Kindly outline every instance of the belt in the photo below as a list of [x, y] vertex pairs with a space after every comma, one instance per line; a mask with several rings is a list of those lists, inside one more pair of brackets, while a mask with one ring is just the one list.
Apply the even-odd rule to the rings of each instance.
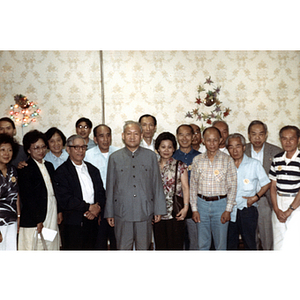
[[211, 197], [207, 197], [203, 195], [199, 194], [198, 195], [199, 197], [207, 201], [216, 201], [227, 197], [227, 195], [223, 195]]
[[278, 195], [284, 197], [294, 197], [298, 194], [297, 193], [291, 194], [286, 194], [278, 192], [277, 193]]

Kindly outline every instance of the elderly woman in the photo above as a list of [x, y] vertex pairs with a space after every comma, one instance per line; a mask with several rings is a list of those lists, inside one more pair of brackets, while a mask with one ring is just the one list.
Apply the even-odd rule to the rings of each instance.
[[45, 132], [45, 133], [48, 144], [48, 147], [50, 151], [45, 155], [45, 161], [51, 162], [56, 170], [61, 164], [67, 160], [68, 156], [68, 154], [64, 148], [64, 147], [66, 143], [66, 138], [62, 131], [55, 127], [52, 127]]
[[[155, 148], [160, 156], [159, 163], [164, 191], [166, 199], [167, 214], [162, 216], [161, 221], [154, 224], [154, 237], [156, 250], [183, 250], [184, 240], [184, 231], [185, 229], [184, 220], [188, 211], [189, 203], [189, 191], [187, 165], [178, 160], [177, 177], [177, 181], [176, 192], [175, 188], [176, 161], [172, 156], [177, 146], [176, 139], [174, 135], [168, 132], [162, 132], [157, 138], [155, 144]], [[173, 197], [174, 193], [179, 196], [183, 195], [184, 203], [184, 208], [174, 217], [172, 216], [173, 204]]]
[[16, 168], [9, 163], [17, 156], [19, 146], [12, 137], [6, 134], [0, 134], [0, 204], [0, 250], [17, 250], [17, 224], [18, 216], [20, 213], [18, 197], [17, 174]]
[[[21, 206], [21, 212], [18, 250], [40, 250], [44, 249], [41, 239], [38, 239], [37, 248], [35, 247], [36, 235], [41, 233], [43, 229], [47, 250], [59, 250], [60, 246], [60, 238], [58, 228], [57, 203], [52, 184], [53, 180], [54, 168], [52, 164], [44, 160], [47, 147], [47, 140], [45, 135], [41, 131], [33, 130], [25, 134], [23, 141], [24, 150], [28, 153], [30, 157], [27, 161], [27, 166], [18, 170], [19, 180], [19, 191]], [[50, 232], [48, 230], [55, 235], [54, 239], [50, 237], [48, 238], [44, 231]]]

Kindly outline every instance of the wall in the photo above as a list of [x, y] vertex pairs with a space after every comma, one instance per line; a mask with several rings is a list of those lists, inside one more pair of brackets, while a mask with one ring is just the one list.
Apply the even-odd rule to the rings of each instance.
[[[223, 107], [229, 107], [232, 111], [226, 119], [230, 126], [230, 132], [239, 132], [247, 136], [247, 125], [254, 119], [259, 119], [267, 123], [269, 130], [269, 142], [279, 145], [278, 130], [286, 124], [300, 125], [300, 51], [103, 51], [103, 64], [105, 104], [105, 121], [113, 130], [113, 145], [122, 146], [121, 134], [124, 121], [131, 119], [136, 120], [144, 113], [154, 114], [158, 121], [157, 133], [168, 131], [175, 133], [176, 127], [182, 123], [202, 123], [194, 119], [186, 118], [186, 113], [198, 107], [204, 112], [210, 112], [212, 108], [200, 107], [195, 103], [198, 85], [210, 75], [215, 85], [221, 85], [220, 98]], [[68, 136], [74, 132], [74, 123], [81, 116], [89, 117], [95, 125], [102, 122], [100, 67], [99, 51], [1, 51], [0, 56], [0, 107], [1, 115], [8, 115], [9, 106], [14, 103], [13, 95], [23, 93], [30, 99], [37, 102], [42, 111], [38, 123], [30, 125], [23, 133], [36, 127], [44, 131], [53, 126], [59, 127]], [[22, 139], [22, 130], [18, 127], [18, 138]]]

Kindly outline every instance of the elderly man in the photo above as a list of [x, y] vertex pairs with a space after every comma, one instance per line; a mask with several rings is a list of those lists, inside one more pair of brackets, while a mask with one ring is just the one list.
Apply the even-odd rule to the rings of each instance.
[[273, 206], [272, 220], [274, 239], [274, 250], [291, 250], [298, 251], [300, 248], [300, 210], [299, 205], [300, 199], [300, 152], [298, 148], [300, 141], [300, 131], [298, 127], [289, 125], [281, 128], [279, 134], [282, 147], [284, 151], [276, 155], [273, 159], [269, 173], [269, 177], [271, 180], [271, 198]]
[[134, 245], [136, 250], [147, 250], [150, 248], [152, 233], [152, 221], [159, 222], [162, 214], [166, 214], [166, 202], [157, 159], [156, 154], [149, 150], [139, 146], [142, 138], [142, 128], [139, 122], [127, 121], [123, 128], [122, 138], [126, 146], [110, 155], [108, 165], [106, 190], [107, 197], [104, 215], [110, 225], [115, 228], [115, 232], [118, 250], [132, 250]]
[[99, 170], [91, 164], [83, 161], [87, 147], [85, 140], [80, 135], [72, 135], [67, 140], [66, 147], [69, 157], [62, 165], [58, 167], [55, 173], [56, 193], [58, 203], [63, 212], [64, 226], [62, 234], [63, 250], [94, 250], [98, 231], [98, 218], [100, 211], [104, 206], [105, 200], [105, 192]]
[[193, 149], [202, 153], [206, 151], [205, 147], [202, 143], [201, 130], [199, 126], [195, 124], [191, 124], [189, 125], [193, 128], [194, 136], [193, 134], [192, 145]]
[[206, 152], [195, 157], [193, 161], [193, 166], [191, 174], [190, 187], [190, 201], [193, 214], [193, 220], [198, 224], [198, 244], [200, 250], [209, 250], [211, 245], [211, 236], [213, 236], [214, 244], [216, 250], [226, 250], [227, 246], [227, 235], [228, 223], [233, 207], [236, 203], [235, 201], [237, 188], [237, 171], [233, 159], [219, 150], [219, 145], [222, 139], [220, 131], [215, 127], [209, 127], [204, 130], [203, 135], [203, 142], [207, 150]]
[[155, 117], [151, 115], [147, 114], [145, 114], [140, 117], [138, 122], [141, 124], [143, 132], [143, 137], [141, 141], [141, 146], [150, 150], [155, 151], [155, 141], [153, 138], [157, 128], [157, 121]]
[[[267, 174], [269, 173], [270, 167], [274, 156], [282, 151], [282, 149], [270, 143], [266, 142], [267, 138], [268, 130], [266, 124], [258, 120], [254, 120], [249, 124], [248, 129], [248, 138], [250, 143], [246, 144], [245, 154], [249, 157], [259, 160]], [[258, 203], [258, 216], [257, 239], [257, 248], [265, 250], [273, 250], [273, 244], [272, 215], [272, 204], [271, 199], [270, 190], [267, 191], [260, 199]]]
[[228, 230], [227, 249], [230, 250], [237, 250], [239, 245], [239, 234], [241, 234], [243, 240], [244, 246], [246, 250], [257, 250], [256, 241], [256, 231], [258, 218], [257, 203], [270, 187], [270, 181], [267, 174], [258, 160], [250, 158], [244, 154], [246, 142], [244, 136], [238, 133], [234, 133], [229, 135], [226, 141], [226, 146], [231, 156], [234, 160], [235, 165], [237, 169], [237, 188], [236, 203], [231, 214], [231, 219], [229, 222]]
[[[12, 137], [14, 137], [16, 134], [16, 128], [14, 123], [11, 119], [7, 117], [4, 117], [0, 119], [0, 134], [4, 133]], [[18, 167], [18, 163], [21, 162], [25, 161], [28, 159], [27, 155], [24, 150], [22, 145], [19, 144], [19, 148], [17, 156], [13, 159], [10, 163], [16, 167]]]
[[[192, 143], [194, 135], [193, 129], [190, 125], [182, 124], [177, 128], [176, 133], [176, 137], [180, 147], [174, 153], [172, 157], [183, 162], [188, 166], [188, 178], [190, 183], [190, 177], [192, 166], [193, 158], [200, 154], [200, 152], [192, 148]], [[190, 218], [186, 218], [185, 223], [186, 223], [185, 242], [185, 250], [198, 250], [198, 241], [197, 224]]]
[[[110, 155], [114, 152], [120, 148], [111, 145], [112, 139], [112, 135], [111, 128], [105, 124], [101, 124], [93, 128], [94, 140], [98, 147], [94, 147], [86, 152], [85, 161], [89, 162], [98, 168], [100, 172], [104, 187], [106, 187], [106, 181], [108, 161]], [[110, 250], [116, 250], [116, 243], [115, 239], [114, 230], [111, 226], [108, 225], [107, 221], [104, 217], [104, 209], [102, 209], [101, 214], [101, 220], [98, 234], [97, 243], [97, 248], [105, 251], [108, 247], [108, 239], [110, 243]]]
[[76, 129], [76, 134], [81, 136], [85, 141], [85, 142], [88, 147], [88, 149], [90, 149], [96, 146], [95, 142], [91, 139], [89, 137], [90, 134], [92, 129], [92, 123], [90, 119], [83, 117], [76, 121], [75, 127]]
[[229, 134], [229, 129], [228, 125], [225, 121], [221, 120], [217, 120], [212, 123], [212, 126], [218, 128], [221, 134], [221, 141], [219, 146], [219, 150], [229, 155], [229, 153], [227, 149], [225, 144], [226, 142], [226, 140]]

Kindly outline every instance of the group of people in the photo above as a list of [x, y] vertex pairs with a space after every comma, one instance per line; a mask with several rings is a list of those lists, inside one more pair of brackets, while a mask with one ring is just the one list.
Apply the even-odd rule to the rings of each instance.
[[[60, 129], [53, 127], [43, 133], [37, 130], [28, 131], [23, 138], [23, 145], [17, 144], [13, 137], [16, 133], [15, 123], [9, 118], [2, 117], [0, 123], [0, 250], [133, 250], [211, 250], [236, 250], [241, 248], [241, 242], [245, 250], [264, 250], [295, 249], [300, 243], [300, 154], [298, 147], [300, 140], [300, 131], [298, 127], [289, 125], [282, 128], [279, 133], [282, 149], [267, 142], [267, 125], [256, 119], [248, 125], [248, 143], [243, 135], [237, 133], [229, 134], [228, 124], [220, 119], [202, 132], [197, 124], [181, 124], [176, 130], [176, 136], [169, 132], [162, 132], [154, 139], [158, 123], [154, 116], [147, 114], [141, 116], [138, 121], [126, 121], [123, 127], [122, 137], [124, 148], [112, 147], [112, 129], [104, 123], [94, 127], [88, 118], [80, 118], [75, 125], [76, 133], [67, 139]], [[176, 199], [183, 197], [183, 204], [179, 211], [174, 213]], [[93, 139], [89, 138], [93, 129]]]

